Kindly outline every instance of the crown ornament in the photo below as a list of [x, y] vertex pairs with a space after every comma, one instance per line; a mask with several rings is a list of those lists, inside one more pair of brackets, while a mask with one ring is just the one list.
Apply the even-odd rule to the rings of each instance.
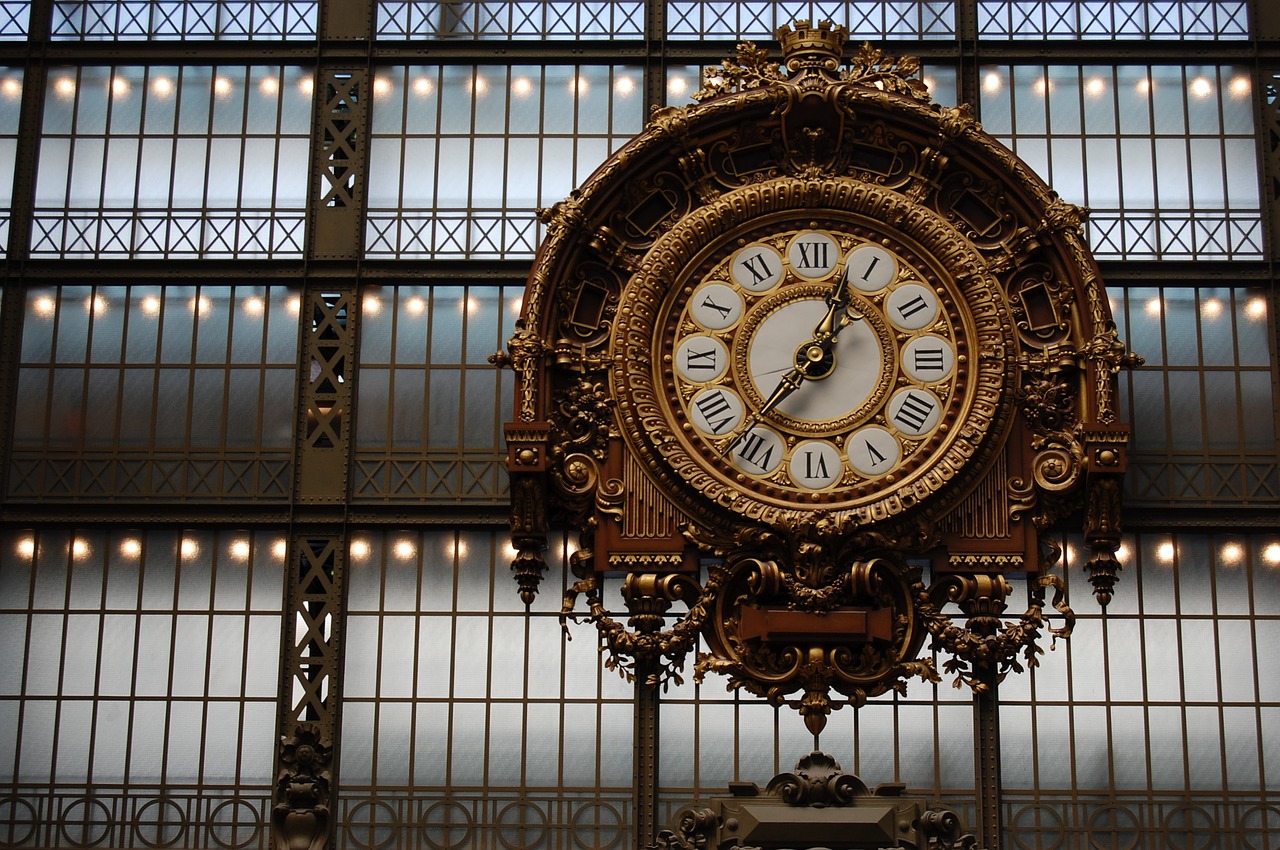
[[845, 27], [833, 24], [830, 20], [821, 21], [815, 28], [809, 21], [798, 20], [789, 26], [784, 24], [776, 30], [775, 34], [781, 45], [784, 62], [788, 71], [794, 74], [808, 70], [821, 70], [833, 73], [838, 69], [848, 33]]

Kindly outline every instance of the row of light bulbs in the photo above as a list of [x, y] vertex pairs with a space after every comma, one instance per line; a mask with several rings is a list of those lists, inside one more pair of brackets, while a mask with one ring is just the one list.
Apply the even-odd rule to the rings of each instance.
[[[410, 537], [400, 537], [393, 541], [389, 551], [395, 559], [404, 561], [416, 559], [419, 551], [418, 543]], [[1243, 562], [1246, 552], [1245, 547], [1236, 542], [1227, 542], [1218, 548], [1218, 559], [1224, 566], [1236, 566]], [[227, 552], [236, 561], [247, 562], [254, 549], [248, 538], [237, 538], [228, 545]], [[364, 561], [372, 556], [374, 547], [367, 538], [355, 538], [349, 545], [349, 553], [355, 561]], [[1161, 563], [1172, 564], [1178, 557], [1178, 548], [1173, 540], [1165, 540], [1155, 547], [1155, 556]], [[442, 554], [447, 558], [465, 558], [469, 553], [469, 544], [465, 540], [449, 539], [442, 548]], [[68, 545], [68, 552], [77, 560], [86, 558], [93, 553], [92, 544], [84, 537], [75, 537]], [[118, 545], [121, 556], [132, 559], [140, 557], [143, 550], [142, 540], [129, 536]], [[195, 538], [184, 537], [178, 545], [178, 554], [186, 560], [200, 555], [202, 545]], [[25, 559], [33, 559], [37, 550], [35, 537], [25, 536], [18, 540], [16, 548], [18, 555]], [[1261, 551], [1262, 560], [1269, 565], [1280, 565], [1280, 541], [1264, 545]], [[277, 560], [283, 560], [287, 553], [287, 544], [284, 538], [278, 538], [271, 543], [270, 551]], [[1116, 554], [1119, 561], [1125, 563], [1129, 561], [1132, 554], [1127, 544], [1121, 544]], [[502, 555], [509, 559], [515, 557], [516, 551], [509, 542], [504, 544]], [[1079, 555], [1073, 547], [1069, 547], [1068, 554], [1069, 562], [1077, 562]]]
[[[1268, 311], [1266, 299], [1260, 295], [1248, 300], [1244, 306], [1244, 313], [1250, 320], [1265, 321]], [[1199, 308], [1202, 316], [1211, 319], [1221, 316], [1225, 308], [1223, 300], [1215, 296], [1200, 300]], [[33, 299], [32, 309], [39, 316], [49, 318], [56, 312], [58, 302], [51, 296], [43, 295]], [[266, 302], [262, 296], [253, 295], [243, 299], [241, 306], [246, 314], [257, 317], [265, 314]], [[110, 301], [103, 295], [97, 294], [85, 299], [85, 309], [98, 317], [110, 310]], [[143, 297], [139, 303], [143, 314], [158, 317], [164, 304], [159, 296], [149, 295]], [[369, 317], [379, 315], [383, 308], [382, 298], [373, 294], [367, 294], [362, 301], [362, 312]], [[190, 310], [197, 315], [205, 315], [212, 309], [213, 303], [209, 297], [201, 295], [188, 299], [187, 303]], [[427, 310], [427, 300], [421, 296], [413, 295], [403, 301], [407, 314], [421, 316]], [[1143, 311], [1155, 319], [1163, 313], [1163, 302], [1158, 296], [1144, 302]], [[469, 315], [477, 313], [482, 307], [480, 299], [468, 296], [461, 301], [462, 309]], [[291, 315], [298, 315], [300, 308], [300, 297], [292, 296], [284, 302]], [[511, 312], [518, 313], [522, 305], [522, 297], [516, 296], [508, 305]], [[1119, 306], [1114, 300], [1111, 305], [1113, 313], [1118, 312]]]
[[[1187, 89], [1194, 98], [1203, 99], [1213, 95], [1214, 85], [1207, 77], [1199, 76], [1188, 82]], [[156, 96], [164, 98], [173, 94], [177, 85], [170, 77], [160, 76], [151, 80], [150, 89]], [[996, 94], [1005, 87], [1005, 78], [1001, 73], [992, 71], [983, 76], [982, 87], [987, 94]], [[618, 96], [627, 97], [636, 92], [637, 84], [633, 77], [623, 74], [613, 81], [613, 90]], [[73, 76], [62, 76], [54, 81], [54, 92], [65, 99], [73, 96], [78, 88]], [[1101, 77], [1096, 76], [1085, 80], [1083, 88], [1085, 95], [1099, 98], [1108, 90], [1108, 82]], [[486, 77], [477, 74], [466, 80], [465, 86], [470, 93], [479, 96], [486, 95], [492, 86]], [[112, 94], [117, 97], [127, 96], [133, 90], [134, 82], [124, 76], [116, 75], [109, 80]], [[1229, 80], [1228, 89], [1234, 97], [1246, 97], [1252, 90], [1248, 76], [1240, 75]], [[432, 79], [419, 75], [408, 86], [415, 94], [426, 97], [434, 93], [436, 86]], [[532, 78], [521, 76], [511, 80], [511, 92], [518, 97], [528, 97], [535, 88]], [[383, 99], [394, 93], [395, 85], [389, 77], [379, 76], [374, 79], [373, 92], [376, 98]], [[676, 98], [688, 94], [690, 84], [685, 76], [672, 76], [668, 82], [668, 93]], [[568, 90], [575, 96], [585, 96], [591, 87], [591, 80], [579, 74], [567, 83]], [[257, 81], [257, 87], [263, 95], [273, 96], [279, 92], [281, 83], [278, 77], [266, 76]], [[22, 88], [21, 81], [11, 77], [0, 81], [0, 92], [11, 99], [19, 98]], [[235, 89], [231, 78], [220, 76], [213, 80], [214, 94], [226, 98]], [[1042, 97], [1055, 89], [1056, 82], [1046, 77], [1040, 77], [1032, 83], [1031, 90]], [[1148, 95], [1156, 83], [1151, 78], [1143, 77], [1133, 85], [1140, 95]], [[299, 90], [308, 97], [314, 92], [314, 79], [304, 76], [297, 83]], [[934, 89], [935, 81], [927, 76], [923, 81], [930, 90]]]
[[[1265, 298], [1258, 296], [1249, 299], [1244, 306], [1244, 315], [1255, 322], [1265, 320], [1268, 310]], [[1221, 316], [1225, 308], [1222, 298], [1210, 297], [1199, 302], [1200, 314], [1207, 319], [1215, 319]], [[1144, 311], [1149, 317], [1157, 318], [1162, 315], [1164, 308], [1161, 298], [1154, 297], [1147, 300], [1142, 307]], [[1113, 313], [1116, 312], [1116, 305], [1112, 303]]]
[[[418, 545], [412, 538], [400, 537], [391, 544], [390, 552], [397, 560], [411, 560], [418, 555]], [[237, 538], [227, 545], [227, 553], [236, 561], [244, 562], [248, 560], [254, 549], [248, 538]], [[93, 554], [93, 545], [87, 538], [76, 536], [67, 544], [67, 551], [75, 560], [82, 560]], [[143, 554], [143, 544], [140, 538], [128, 537], [121, 541], [118, 548], [120, 555], [128, 559], [137, 559]], [[193, 559], [202, 552], [201, 541], [191, 537], [184, 537], [178, 544], [177, 551], [182, 559]], [[366, 560], [373, 554], [373, 547], [367, 539], [355, 538], [349, 545], [350, 554], [354, 560]], [[450, 558], [465, 558], [469, 553], [469, 544], [464, 540], [450, 540], [443, 546], [443, 554]], [[37, 552], [37, 544], [34, 536], [24, 536], [17, 541], [16, 551], [19, 556], [28, 560], [34, 558]], [[283, 560], [287, 553], [287, 541], [278, 537], [270, 545], [271, 554], [278, 560]], [[510, 543], [505, 543], [503, 553], [509, 559], [517, 553]]]
[[[1201, 99], [1208, 98], [1214, 91], [1213, 83], [1205, 76], [1195, 78], [1188, 83], [1187, 90], [1194, 98]], [[988, 94], [996, 94], [1004, 88], [1005, 80], [1003, 75], [995, 71], [985, 74], [982, 81], [982, 90]], [[1232, 78], [1228, 84], [1228, 89], [1234, 97], [1246, 97], [1251, 90], [1251, 82], [1247, 76], [1240, 75]], [[1094, 76], [1086, 80], [1083, 86], [1084, 93], [1091, 97], [1100, 97], [1107, 91], [1108, 83], [1101, 77]], [[1040, 96], [1044, 96], [1056, 88], [1056, 81], [1043, 76], [1032, 82], [1031, 91]], [[1134, 89], [1141, 95], [1148, 95], [1156, 84], [1150, 77], [1144, 77], [1134, 82]]]
[[[228, 545], [228, 554], [237, 561], [247, 561], [252, 552], [252, 546], [248, 538], [237, 538]], [[87, 538], [76, 537], [67, 545], [67, 550], [77, 561], [86, 558], [93, 553], [93, 546]], [[126, 537], [119, 544], [119, 552], [124, 558], [135, 559], [141, 556], [143, 549], [143, 543], [139, 538]], [[202, 550], [200, 541], [191, 537], [184, 537], [178, 544], [177, 551], [181, 558], [190, 559], [199, 555]], [[34, 537], [24, 536], [18, 540], [16, 547], [17, 554], [25, 559], [32, 559], [37, 551], [37, 545]], [[287, 542], [282, 538], [277, 538], [270, 546], [271, 553], [277, 560], [283, 560], [287, 553]]]
[[[163, 76], [151, 78], [150, 89], [158, 98], [167, 98], [175, 92], [176, 85], [173, 79]], [[110, 79], [110, 89], [114, 97], [124, 98], [134, 90], [135, 82], [119, 74]], [[53, 86], [55, 94], [63, 98], [73, 97], [77, 89], [77, 82], [73, 76], [64, 76], [56, 79]], [[534, 92], [535, 87], [532, 78], [521, 76], [512, 79], [511, 92], [518, 97], [526, 97]], [[478, 73], [466, 81], [465, 86], [470, 93], [480, 96], [487, 94], [490, 89], [490, 81]], [[614, 79], [613, 90], [620, 96], [627, 97], [636, 91], [637, 84], [634, 78], [626, 75]], [[593, 83], [585, 76], [578, 75], [567, 83], [568, 92], [576, 96], [586, 96]], [[436, 84], [429, 77], [417, 77], [410, 84], [411, 91], [420, 96], [428, 96], [435, 92]], [[373, 93], [379, 100], [388, 97], [394, 90], [394, 84], [390, 78], [379, 76], [374, 79]], [[235, 85], [229, 77], [219, 76], [213, 80], [213, 92], [222, 99], [231, 95]], [[257, 87], [263, 95], [274, 96], [279, 92], [281, 84], [277, 77], [267, 76], [258, 80]], [[0, 83], [0, 91], [15, 100], [21, 93], [21, 84], [17, 79], [10, 78]], [[296, 83], [300, 92], [309, 97], [314, 91], [314, 80], [310, 77], [303, 77]], [[673, 78], [669, 86], [673, 95], [679, 95], [687, 91], [688, 83], [682, 78]]]
[[[173, 94], [176, 89], [175, 81], [165, 75], [151, 78], [150, 90], [158, 97], [166, 98]], [[63, 98], [70, 98], [77, 92], [77, 80], [71, 76], [63, 76], [56, 79], [53, 84], [55, 94]], [[114, 97], [126, 97], [132, 92], [135, 82], [121, 75], [113, 75], [110, 80], [110, 89]], [[229, 77], [220, 76], [213, 79], [213, 90], [216, 95], [223, 98], [228, 97], [234, 90], [235, 85]], [[263, 95], [274, 95], [279, 92], [281, 83], [277, 77], [267, 76], [258, 80], [257, 87]], [[298, 86], [302, 93], [309, 96], [314, 88], [314, 80], [310, 77], [304, 77], [298, 81]], [[8, 95], [10, 91], [0, 82], [0, 88]], [[17, 82], [17, 94], [21, 92], [21, 84]]]
[[[32, 300], [32, 309], [35, 314], [44, 318], [50, 318], [57, 312], [57, 302], [53, 296], [41, 295]], [[84, 308], [94, 316], [104, 316], [111, 308], [111, 301], [103, 294], [96, 294], [86, 298]], [[262, 316], [266, 309], [266, 301], [262, 296], [253, 295], [242, 299], [241, 306], [246, 314], [256, 317]], [[164, 303], [159, 296], [146, 295], [138, 303], [144, 315], [158, 318]], [[199, 316], [207, 315], [213, 308], [213, 300], [202, 295], [187, 299], [187, 305], [191, 312]], [[427, 301], [424, 297], [415, 295], [404, 300], [404, 307], [409, 315], [421, 316], [427, 310]], [[381, 297], [369, 293], [362, 301], [362, 312], [368, 316], [375, 316], [381, 313], [383, 306]], [[469, 296], [461, 301], [461, 307], [469, 315], [477, 313], [482, 307], [482, 300]], [[300, 310], [300, 297], [292, 296], [284, 302], [289, 313], [296, 316]], [[511, 299], [509, 306], [512, 312], [518, 313], [522, 304], [522, 297]]]
[[[85, 299], [84, 306], [87, 312], [95, 316], [103, 316], [111, 309], [111, 301], [103, 294], [95, 294]], [[42, 295], [33, 300], [32, 309], [35, 314], [44, 318], [51, 318], [57, 310], [57, 302], [52, 296]], [[251, 316], [262, 316], [266, 309], [266, 301], [262, 296], [253, 295], [243, 299], [241, 306], [245, 313]], [[148, 295], [139, 300], [140, 310], [147, 316], [158, 317], [163, 307], [164, 302], [159, 296]], [[187, 299], [187, 305], [191, 312], [199, 316], [207, 315], [213, 309], [213, 301], [206, 296], [201, 295]], [[300, 297], [292, 296], [284, 302], [290, 314], [297, 315], [300, 310]]]

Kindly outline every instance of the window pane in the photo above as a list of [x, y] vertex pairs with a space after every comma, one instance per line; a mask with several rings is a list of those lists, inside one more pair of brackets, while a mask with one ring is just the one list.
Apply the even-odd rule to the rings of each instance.
[[51, 69], [46, 100], [45, 134], [42, 138], [32, 256], [71, 258], [281, 258], [301, 255], [307, 167], [308, 112], [290, 106], [300, 100], [310, 101], [311, 72], [298, 67], [158, 67], [124, 66]]
[[1251, 75], [1244, 66], [1021, 66], [983, 68], [980, 105], [985, 128], [1002, 139], [1068, 201], [1091, 209], [1085, 231], [1099, 259], [1259, 259], [1262, 255], [1261, 199], [1254, 132], [1244, 107], [1250, 100]]
[[[13, 494], [68, 499], [108, 497], [116, 501], [142, 498], [287, 499], [296, 377], [297, 297], [283, 286], [69, 286], [30, 293], [24, 326], [20, 392], [24, 405], [18, 420]], [[48, 454], [54, 450], [71, 455], [55, 462]]]
[[370, 206], [366, 229], [367, 257], [424, 258], [531, 258], [543, 233], [534, 210], [559, 202], [613, 150], [641, 129], [641, 69], [621, 66], [415, 66], [380, 69], [374, 85], [372, 150], [377, 152], [370, 169]]

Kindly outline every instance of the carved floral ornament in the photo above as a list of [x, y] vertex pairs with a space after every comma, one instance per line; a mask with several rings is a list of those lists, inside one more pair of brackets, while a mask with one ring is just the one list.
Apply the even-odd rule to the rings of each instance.
[[[926, 638], [945, 653], [945, 670], [977, 690], [1037, 660], [1041, 631], [1067, 636], [1072, 625], [1050, 532], [1083, 518], [1090, 581], [1104, 606], [1115, 582], [1128, 431], [1115, 414], [1116, 372], [1141, 362], [1118, 340], [1103, 286], [1081, 232], [1085, 212], [1064, 202], [974, 120], [969, 108], [932, 104], [915, 59], [895, 59], [865, 45], [843, 64], [844, 29], [826, 23], [781, 28], [782, 65], [751, 43], [705, 74], [696, 106], [656, 108], [648, 125], [565, 201], [542, 213], [549, 230], [529, 278], [518, 330], [495, 362], [516, 371], [516, 420], [507, 426], [515, 573], [522, 598], [531, 605], [547, 568], [544, 552], [550, 528], [576, 534], [562, 616], [566, 623], [583, 609], [605, 638], [607, 666], [654, 685], [679, 680], [689, 653], [703, 643], [693, 674], [721, 673], [736, 687], [799, 710], [816, 736], [832, 709], [906, 687], [908, 678], [939, 679], [933, 661], [920, 655]], [[1005, 615], [1016, 594], [1027, 600], [1020, 616]], [[1050, 626], [1045, 598], [1062, 619]]]

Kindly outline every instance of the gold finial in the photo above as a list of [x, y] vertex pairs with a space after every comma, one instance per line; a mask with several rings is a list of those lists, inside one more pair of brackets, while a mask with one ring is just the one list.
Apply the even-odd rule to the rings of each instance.
[[789, 71], [795, 73], [804, 69], [822, 69], [833, 73], [839, 66], [843, 50], [848, 34], [846, 28], [826, 20], [820, 22], [815, 29], [809, 21], [797, 20], [790, 26], [784, 24], [776, 30], [776, 35], [781, 44], [784, 60]]

